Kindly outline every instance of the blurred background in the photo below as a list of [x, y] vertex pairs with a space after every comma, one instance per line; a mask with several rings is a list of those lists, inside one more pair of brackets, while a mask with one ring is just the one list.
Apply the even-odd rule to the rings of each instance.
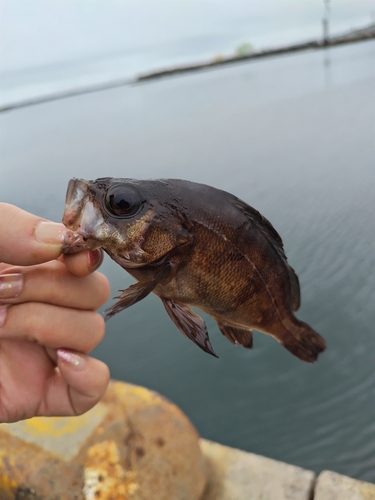
[[[152, 296], [108, 321], [106, 338], [93, 354], [109, 364], [112, 377], [156, 389], [182, 407], [204, 438], [316, 470], [328, 469], [375, 483], [375, 201], [375, 40], [338, 47], [240, 63], [222, 68], [141, 83], [131, 83], [139, 73], [236, 54], [244, 47], [253, 50], [321, 38], [324, 1], [268, 0], [261, 2], [197, 0], [79, 1], [3, 0], [0, 5], [1, 42], [0, 107], [4, 107], [68, 90], [80, 89], [118, 79], [130, 81], [120, 87], [1, 112], [0, 199], [52, 220], [61, 221], [67, 183], [71, 177], [93, 178], [105, 176], [145, 178], [172, 177], [207, 183], [236, 194], [266, 216], [282, 236], [289, 261], [300, 277], [303, 304], [297, 315], [324, 336], [329, 347], [314, 366], [300, 362], [266, 335], [255, 334], [253, 350], [234, 348], [219, 332], [213, 320], [205, 318], [218, 360], [207, 355], [180, 334], [170, 320], [157, 296]], [[374, 23], [374, 0], [332, 0], [329, 4], [330, 33], [337, 34]], [[101, 269], [111, 280], [112, 295], [133, 283], [131, 278], [107, 257]]]

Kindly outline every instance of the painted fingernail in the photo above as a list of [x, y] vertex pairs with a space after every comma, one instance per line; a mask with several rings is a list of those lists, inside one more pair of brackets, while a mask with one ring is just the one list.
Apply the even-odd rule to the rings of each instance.
[[66, 232], [66, 227], [62, 224], [52, 222], [44, 221], [39, 221], [35, 228], [35, 238], [40, 242], [50, 244], [63, 245], [64, 239]]
[[16, 298], [21, 292], [23, 284], [23, 275], [20, 273], [16, 273], [14, 274], [0, 275], [0, 300], [5, 299]]
[[75, 370], [82, 371], [85, 367], [87, 363], [86, 356], [83, 355], [71, 350], [63, 348], [59, 348], [57, 351], [57, 355], [59, 360], [68, 365]]
[[90, 270], [96, 270], [101, 264], [103, 260], [104, 256], [103, 251], [99, 249], [95, 249], [97, 250], [89, 251], [88, 254], [89, 262], [89, 266]]
[[0, 327], [2, 327], [5, 323], [7, 311], [7, 306], [0, 306]]

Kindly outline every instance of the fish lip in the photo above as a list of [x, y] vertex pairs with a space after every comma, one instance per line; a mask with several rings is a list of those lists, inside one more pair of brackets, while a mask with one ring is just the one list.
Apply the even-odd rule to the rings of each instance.
[[92, 234], [92, 230], [95, 223], [95, 210], [89, 194], [90, 188], [90, 181], [74, 178], [69, 181], [67, 189], [65, 208], [62, 221], [67, 229], [62, 248], [63, 254], [68, 254], [77, 253], [83, 250], [92, 250], [103, 246], [100, 242], [96, 241]]
[[74, 231], [78, 229], [77, 221], [85, 203], [85, 199], [89, 189], [89, 181], [82, 179], [73, 178], [69, 181], [66, 195], [65, 206], [62, 222], [68, 228]]
[[89, 235], [84, 229], [80, 228], [75, 231], [68, 229], [65, 235], [62, 248], [62, 252], [65, 254], [72, 254], [77, 253], [83, 250], [94, 250], [103, 246], [102, 244], [91, 237]]
[[83, 250], [87, 249], [87, 243], [86, 239], [83, 235], [76, 232], [70, 231], [68, 230], [65, 235], [63, 244], [62, 249], [62, 254], [72, 254], [77, 253]]

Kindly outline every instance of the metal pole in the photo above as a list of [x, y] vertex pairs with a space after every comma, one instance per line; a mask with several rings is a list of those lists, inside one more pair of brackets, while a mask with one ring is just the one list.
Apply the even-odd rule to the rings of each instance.
[[323, 31], [323, 40], [325, 44], [328, 44], [329, 40], [329, 25], [330, 5], [330, 1], [332, 0], [323, 0], [324, 2], [324, 17], [322, 21]]

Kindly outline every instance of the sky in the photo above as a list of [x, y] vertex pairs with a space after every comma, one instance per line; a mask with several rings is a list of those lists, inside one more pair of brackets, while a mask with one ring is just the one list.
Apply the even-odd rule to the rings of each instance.
[[[61, 2], [46, 0], [2, 0], [0, 9], [1, 25], [1, 67], [2, 71], [20, 69], [33, 65], [51, 64], [91, 56], [104, 55], [119, 51], [135, 51], [149, 47], [175, 44], [179, 47], [184, 39], [187, 44], [194, 45], [192, 39], [196, 39], [195, 47], [198, 52], [200, 44], [204, 53], [209, 38], [217, 39], [217, 50], [228, 50], [241, 40], [247, 41], [259, 48], [264, 44], [292, 41], [320, 34], [323, 11], [323, 0], [264, 0], [260, 2], [250, 2], [246, 0], [131, 0], [65, 0]], [[331, 0], [331, 12], [332, 30], [337, 31], [359, 26], [375, 16], [375, 0]]]

